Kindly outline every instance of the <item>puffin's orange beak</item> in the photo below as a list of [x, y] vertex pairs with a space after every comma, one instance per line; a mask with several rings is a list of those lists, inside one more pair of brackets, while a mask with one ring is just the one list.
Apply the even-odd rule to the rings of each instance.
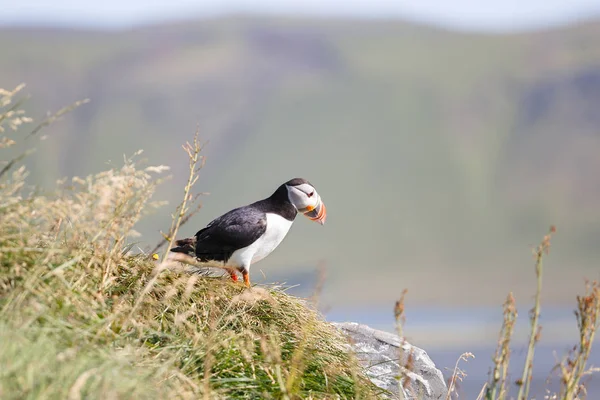
[[307, 207], [307, 211], [304, 212], [304, 215], [310, 219], [310, 220], [315, 221], [323, 225], [324, 225], [326, 218], [326, 209], [325, 204], [320, 200], [316, 207], [311, 206]]

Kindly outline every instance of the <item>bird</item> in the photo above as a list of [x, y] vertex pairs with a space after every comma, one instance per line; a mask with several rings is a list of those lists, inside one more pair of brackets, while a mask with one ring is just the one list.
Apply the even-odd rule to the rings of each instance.
[[298, 213], [324, 226], [327, 214], [325, 205], [314, 187], [308, 180], [301, 178], [294, 178], [282, 184], [268, 197], [250, 204], [236, 208], [214, 219], [192, 237], [174, 241], [177, 246], [169, 250], [174, 253], [183, 253], [202, 262], [222, 262], [223, 268], [227, 270], [234, 282], [238, 281], [236, 271], [242, 274], [244, 283], [247, 287], [251, 286], [249, 274], [250, 266], [271, 254], [281, 243], [289, 231]]

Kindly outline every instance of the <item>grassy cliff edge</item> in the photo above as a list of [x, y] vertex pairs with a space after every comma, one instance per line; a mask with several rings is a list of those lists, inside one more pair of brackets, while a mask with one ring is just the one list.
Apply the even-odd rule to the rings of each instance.
[[[92, 176], [59, 182], [54, 193], [40, 193], [26, 184], [27, 169], [18, 163], [29, 154], [25, 149], [23, 155], [2, 165], [0, 183], [0, 397], [4, 399], [43, 398], [49, 399], [112, 398], [372, 398], [376, 389], [365, 376], [353, 354], [347, 350], [347, 340], [318, 314], [308, 301], [290, 296], [282, 288], [274, 287], [248, 289], [220, 277], [204, 277], [158, 267], [162, 265], [136, 246], [134, 225], [149, 211], [160, 205], [150, 201], [166, 167], [140, 167], [139, 152], [119, 166]], [[0, 92], [0, 151], [15, 146], [30, 122], [20, 110], [17, 90]], [[35, 137], [38, 129], [34, 128], [30, 136]]]

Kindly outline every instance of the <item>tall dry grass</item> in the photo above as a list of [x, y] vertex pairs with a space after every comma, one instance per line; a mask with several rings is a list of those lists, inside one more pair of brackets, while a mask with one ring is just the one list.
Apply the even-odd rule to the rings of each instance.
[[[255, 288], [251, 291], [220, 277], [203, 277], [168, 268], [137, 248], [135, 226], [139, 220], [162, 205], [151, 200], [168, 168], [144, 165], [140, 151], [125, 159], [122, 165], [94, 175], [61, 180], [52, 192], [42, 193], [27, 185], [27, 152], [9, 152], [19, 139], [38, 132], [23, 110], [19, 89], [0, 91], [0, 151], [4, 158], [0, 178], [0, 399], [210, 398], [275, 399], [372, 398], [376, 390], [362, 372], [354, 356], [346, 351], [346, 339], [322, 318], [308, 302], [288, 295], [279, 287]], [[198, 169], [194, 167], [183, 204], [174, 214], [174, 226], [165, 236], [169, 243], [188, 214], [194, 211], [189, 202]], [[198, 167], [197, 137], [190, 151], [191, 165]]]
[[[542, 305], [541, 295], [543, 279], [543, 263], [550, 250], [552, 235], [557, 232], [555, 227], [551, 226], [548, 232], [533, 252], [535, 263], [534, 271], [536, 279], [534, 305], [529, 314], [530, 332], [526, 356], [520, 377], [511, 382], [509, 373], [514, 332], [518, 314], [513, 294], [509, 293], [503, 305], [503, 318], [496, 350], [492, 358], [493, 365], [491, 369], [489, 380], [482, 388], [476, 400], [505, 400], [510, 399], [529, 400], [531, 378], [535, 357], [535, 349], [541, 337], [542, 328], [539, 322]], [[573, 346], [572, 350], [561, 359], [552, 370], [548, 383], [552, 383], [552, 378], [558, 378], [560, 385], [558, 393], [547, 388], [545, 399], [556, 400], [573, 400], [587, 398], [586, 381], [592, 374], [600, 372], [600, 367], [587, 366], [597, 330], [600, 325], [600, 283], [594, 282], [586, 282], [584, 295], [577, 296], [574, 313], [579, 334], [577, 344]], [[467, 372], [459, 366], [460, 362], [475, 357], [471, 352], [465, 352], [459, 357], [448, 381], [446, 399], [460, 398], [457, 388], [458, 384], [467, 378]], [[405, 298], [406, 290], [404, 290], [394, 309], [397, 331], [400, 337], [403, 337], [405, 318]], [[399, 385], [403, 385], [405, 373], [400, 372]], [[516, 397], [510, 396], [511, 387], [517, 391]], [[411, 371], [410, 364], [406, 370]]]

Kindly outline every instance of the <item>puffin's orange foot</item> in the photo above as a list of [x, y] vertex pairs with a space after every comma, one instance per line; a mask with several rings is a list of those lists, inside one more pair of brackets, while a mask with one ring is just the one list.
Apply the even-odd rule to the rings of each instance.
[[238, 278], [235, 270], [233, 269], [228, 269], [229, 275], [230, 273], [231, 278], [234, 282], [238, 282]]
[[242, 272], [244, 283], [249, 289], [251, 285], [249, 277], [249, 272], [245, 270]]

